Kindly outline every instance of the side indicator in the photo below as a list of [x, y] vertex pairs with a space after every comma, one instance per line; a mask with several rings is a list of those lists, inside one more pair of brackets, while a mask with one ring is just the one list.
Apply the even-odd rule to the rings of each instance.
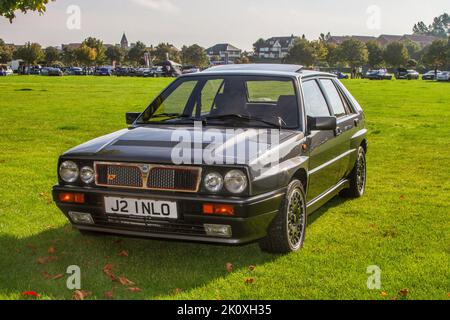
[[71, 203], [84, 204], [85, 202], [85, 196], [84, 194], [76, 193], [60, 193], [59, 196], [59, 200], [64, 203]]

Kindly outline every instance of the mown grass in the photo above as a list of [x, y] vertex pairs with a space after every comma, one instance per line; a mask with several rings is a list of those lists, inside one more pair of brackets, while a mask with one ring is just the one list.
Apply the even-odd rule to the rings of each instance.
[[[73, 230], [51, 200], [50, 190], [56, 179], [56, 163], [60, 153], [85, 141], [124, 127], [124, 112], [142, 110], [155, 95], [169, 83], [169, 79], [104, 78], [84, 77], [47, 78], [31, 76], [0, 78], [0, 192], [0, 299], [22, 299], [24, 291], [37, 291], [43, 299], [71, 299], [73, 291], [66, 289], [66, 277], [56, 280], [46, 280], [45, 272], [51, 275], [65, 274], [68, 265], [79, 265], [82, 272], [82, 289], [91, 292], [91, 299], [104, 299], [106, 291], [112, 291], [115, 299], [386, 299], [400, 298], [398, 291], [408, 289], [407, 299], [450, 299], [450, 169], [450, 84], [416, 81], [394, 81], [374, 82], [358, 80], [344, 82], [365, 108], [369, 128], [368, 181], [367, 195], [360, 200], [348, 201], [337, 198], [310, 218], [305, 246], [301, 252], [284, 256], [263, 255], [256, 245], [234, 248], [182, 243], [128, 239], [83, 237]], [[132, 280], [143, 292], [134, 293], [111, 281], [101, 270], [107, 264], [112, 264], [114, 273]], [[371, 264], [382, 268], [382, 289], [368, 291], [366, 270]], [[58, 260], [40, 265], [37, 259], [52, 255]], [[225, 263], [234, 264], [234, 271], [228, 274]], [[118, 255], [123, 249], [129, 253], [128, 258]], [[256, 270], [249, 271], [249, 265], [256, 265]], [[253, 283], [245, 283], [247, 278], [255, 279]], [[56, 253], [47, 252], [52, 246]]]

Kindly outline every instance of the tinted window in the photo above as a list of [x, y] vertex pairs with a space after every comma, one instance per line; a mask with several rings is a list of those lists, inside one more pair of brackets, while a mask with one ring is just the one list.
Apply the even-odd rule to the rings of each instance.
[[265, 102], [277, 103], [281, 96], [296, 96], [294, 85], [292, 81], [272, 81], [247, 81], [246, 83], [248, 94], [248, 102], [252, 103]]
[[320, 80], [329, 99], [331, 104], [332, 109], [336, 117], [340, 117], [346, 115], [346, 111], [340, 95], [335, 86], [332, 80], [328, 79], [323, 79], [321, 80]]
[[307, 116], [316, 117], [331, 116], [325, 99], [316, 81], [312, 80], [313, 81], [308, 81], [303, 83], [303, 87], [305, 103], [306, 112]]

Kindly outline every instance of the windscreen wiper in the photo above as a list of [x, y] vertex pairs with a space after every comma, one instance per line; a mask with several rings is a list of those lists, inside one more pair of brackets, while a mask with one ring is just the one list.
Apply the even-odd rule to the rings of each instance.
[[225, 115], [208, 116], [204, 118], [205, 121], [210, 120], [219, 120], [223, 119], [232, 118], [250, 121], [255, 121], [263, 123], [270, 126], [279, 128], [280, 130], [282, 127], [282, 123], [281, 125], [282, 120], [280, 118], [280, 123], [275, 123], [259, 118], [246, 115], [236, 114], [223, 114]]

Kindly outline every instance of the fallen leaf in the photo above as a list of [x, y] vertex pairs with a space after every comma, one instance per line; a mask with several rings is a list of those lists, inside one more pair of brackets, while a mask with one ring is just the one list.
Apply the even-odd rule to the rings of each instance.
[[47, 272], [44, 272], [43, 275], [46, 279], [51, 280], [55, 280], [59, 279], [64, 278], [64, 274], [62, 274], [52, 275]]
[[140, 288], [136, 287], [131, 287], [127, 288], [128, 291], [133, 292], [141, 292], [142, 290]]
[[36, 252], [37, 248], [37, 246], [33, 244], [27, 244], [27, 248], [31, 249], [34, 253]]
[[112, 271], [113, 267], [113, 265], [112, 264], [109, 264], [105, 265], [103, 269], [103, 273], [113, 280], [113, 281], [117, 281], [117, 278]]
[[113, 299], [114, 297], [114, 292], [112, 291], [109, 291], [105, 292], [105, 298], [109, 299]]
[[122, 284], [124, 286], [132, 286], [136, 284], [126, 278], [122, 276], [123, 277], [118, 277], [117, 279], [121, 285]]
[[40, 264], [46, 264], [57, 260], [58, 258], [55, 256], [48, 256], [46, 257], [41, 257], [37, 259], [37, 262]]
[[73, 300], [83, 300], [89, 296], [91, 295], [91, 293], [87, 291], [76, 290], [73, 294]]
[[400, 198], [401, 200], [405, 200], [406, 198], [406, 196], [405, 195], [401, 195]]
[[37, 292], [31, 291], [25, 291], [27, 292], [22, 292], [22, 295], [27, 296], [36, 297], [40, 297], [40, 296]]
[[225, 266], [226, 271], [230, 273], [233, 272], [233, 264], [229, 263], [228, 262]]
[[182, 293], [184, 291], [182, 289], [178, 288], [177, 287], [174, 291], [174, 294], [177, 295]]
[[388, 293], [384, 291], [379, 294], [383, 297], [387, 297], [388, 295]]
[[51, 254], [51, 255], [56, 253], [56, 251], [55, 247], [51, 246], [53, 247], [48, 248], [48, 253]]
[[256, 279], [254, 278], [248, 278], [245, 280], [245, 284], [254, 284], [256, 281]]
[[400, 296], [403, 297], [407, 297], [409, 293], [409, 290], [405, 288], [406, 289], [402, 289], [399, 293]]
[[256, 269], [256, 265], [250, 265], [249, 267], [249, 271], [254, 271]]
[[125, 251], [121, 251], [119, 254], [119, 256], [125, 257], [129, 257], [129, 253], [128, 252], [124, 250]]

